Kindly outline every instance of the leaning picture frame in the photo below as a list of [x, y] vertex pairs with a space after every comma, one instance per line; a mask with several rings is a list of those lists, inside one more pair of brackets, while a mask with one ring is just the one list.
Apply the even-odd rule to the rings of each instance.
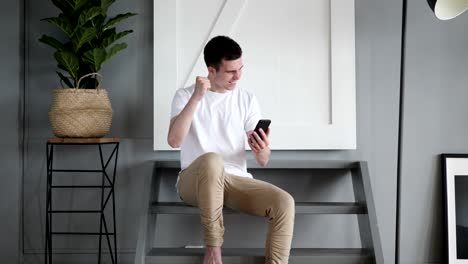
[[[264, 0], [251, 1], [243, 0], [205, 0], [193, 1], [153, 0], [153, 66], [154, 72], [153, 99], [153, 150], [158, 151], [176, 151], [166, 142], [171, 116], [172, 99], [178, 89], [191, 87], [197, 76], [207, 76], [207, 67], [204, 61], [204, 46], [213, 37], [220, 35], [230, 36], [242, 46], [243, 54], [244, 72], [238, 86], [253, 93], [258, 100], [263, 117], [273, 120], [270, 138], [270, 149], [275, 150], [329, 150], [356, 149], [356, 79], [355, 38], [355, 1], [345, 0], [304, 1]], [[293, 130], [295, 137], [289, 136]]]
[[468, 190], [468, 163], [468, 154], [441, 154], [443, 182], [445, 221], [445, 245], [446, 259], [448, 264], [468, 264]]

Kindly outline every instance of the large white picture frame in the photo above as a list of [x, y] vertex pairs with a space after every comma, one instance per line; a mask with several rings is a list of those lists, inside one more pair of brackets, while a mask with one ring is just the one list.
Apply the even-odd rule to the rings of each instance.
[[466, 192], [468, 185], [468, 154], [442, 154], [442, 171], [444, 187], [445, 231], [445, 246], [447, 259], [446, 264], [468, 264], [468, 193]]
[[154, 150], [168, 150], [172, 148], [166, 142], [172, 98], [176, 90], [190, 85], [198, 74], [203, 76], [207, 71], [203, 61], [202, 51], [206, 41], [217, 35], [228, 35], [237, 41], [243, 49], [244, 73], [241, 81], [238, 85], [256, 94], [262, 109], [263, 117], [272, 120], [270, 141], [272, 149], [356, 149], [355, 45], [354, 0], [253, 0], [154, 0]]

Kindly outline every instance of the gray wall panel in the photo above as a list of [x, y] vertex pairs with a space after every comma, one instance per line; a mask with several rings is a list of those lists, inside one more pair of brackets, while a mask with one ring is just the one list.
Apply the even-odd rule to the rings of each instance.
[[21, 180], [20, 121], [21, 109], [20, 96], [22, 87], [21, 83], [21, 59], [22, 45], [21, 1], [12, 0], [2, 1], [2, 7], [0, 11], [0, 30], [2, 33], [2, 40], [0, 43], [0, 56], [2, 59], [2, 65], [0, 68], [0, 86], [2, 90], [0, 98], [0, 112], [2, 115], [0, 129], [0, 215], [1, 222], [0, 229], [0, 254], [3, 263], [19, 263], [20, 259], [20, 246], [21, 228], [20, 219], [21, 208], [20, 204]]
[[468, 95], [467, 84], [468, 80], [467, 69], [468, 54], [467, 50], [468, 36], [468, 14], [464, 14], [454, 20], [446, 21], [437, 20], [424, 0], [408, 1], [408, 17], [406, 54], [405, 105], [403, 140], [402, 167], [401, 236], [400, 243], [401, 263], [422, 263], [426, 262], [445, 263], [443, 256], [443, 220], [444, 215], [442, 204], [443, 199], [441, 166], [438, 154], [443, 153], [468, 153], [467, 133], [468, 129], [466, 99]]
[[[357, 122], [358, 149], [354, 151], [278, 151], [273, 153], [273, 158], [326, 159], [341, 159], [368, 160], [375, 199], [386, 263], [394, 263], [395, 201], [396, 177], [399, 69], [401, 14], [401, 4], [397, 1], [356, 0]], [[110, 135], [123, 138], [119, 160], [117, 192], [118, 209], [119, 247], [125, 251], [134, 249], [136, 242], [137, 220], [136, 210], [143, 204], [139, 195], [144, 183], [144, 177], [153, 171], [147, 162], [162, 157], [178, 156], [173, 152], [152, 152], [153, 71], [152, 64], [152, 1], [138, 0], [134, 1], [117, 1], [112, 12], [131, 10], [138, 12], [139, 16], [128, 21], [121, 28], [132, 27], [136, 32], [125, 39], [130, 46], [103, 68], [104, 85], [109, 91], [114, 109], [114, 121]], [[52, 136], [47, 118], [47, 114], [51, 99], [50, 93], [58, 84], [51, 50], [37, 41], [42, 32], [52, 32], [54, 28], [39, 19], [54, 15], [56, 11], [48, 0], [28, 1], [29, 14], [25, 19], [28, 26], [28, 38], [29, 54], [27, 60], [27, 132], [26, 172], [24, 176], [25, 198], [25, 250], [29, 261], [33, 262], [43, 245], [43, 226], [36, 223], [43, 222], [45, 182], [44, 152], [46, 139]], [[296, 232], [304, 232], [294, 241], [297, 245], [330, 246], [357, 246], [359, 237], [354, 229], [355, 221], [344, 218], [335, 220], [312, 218], [309, 225], [302, 219]], [[317, 191], [317, 199], [327, 199], [325, 186], [333, 194], [340, 194], [346, 186], [317, 181], [324, 188]], [[321, 234], [326, 222], [337, 228], [330, 240], [321, 241]], [[88, 163], [95, 162], [85, 149], [75, 153], [84, 156], [79, 162]], [[301, 190], [289, 178], [284, 184], [291, 187], [291, 192], [300, 194]], [[64, 243], [72, 251], [84, 246], [70, 240]], [[231, 245], [243, 240], [231, 233]], [[161, 239], [171, 242], [170, 234], [164, 234]], [[262, 225], [261, 221], [255, 220], [253, 225]], [[235, 225], [231, 232], [239, 229]], [[168, 192], [166, 197], [173, 197]]]

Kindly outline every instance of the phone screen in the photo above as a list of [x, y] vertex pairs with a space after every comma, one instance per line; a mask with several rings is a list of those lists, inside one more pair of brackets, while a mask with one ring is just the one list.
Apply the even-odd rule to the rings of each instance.
[[268, 128], [271, 122], [271, 120], [267, 119], [261, 119], [257, 124], [254, 131], [260, 136], [260, 130], [258, 129], [262, 128], [262, 129], [266, 134], [268, 129]]

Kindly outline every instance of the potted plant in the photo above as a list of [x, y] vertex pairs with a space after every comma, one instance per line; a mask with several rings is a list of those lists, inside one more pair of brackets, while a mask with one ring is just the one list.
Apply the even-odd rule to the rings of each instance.
[[55, 49], [54, 57], [60, 70], [57, 72], [62, 88], [54, 89], [54, 97], [49, 117], [54, 134], [59, 137], [102, 137], [109, 131], [112, 118], [112, 109], [106, 90], [101, 88], [102, 77], [98, 74], [103, 64], [116, 54], [128, 46], [125, 42], [115, 43], [120, 39], [133, 32], [132, 30], [117, 31], [116, 24], [137, 14], [129, 12], [108, 18], [108, 9], [116, 0], [51, 0], [54, 5], [61, 11], [58, 16], [42, 19], [54, 25], [63, 33], [63, 38], [56, 38], [45, 34], [38, 40]]

